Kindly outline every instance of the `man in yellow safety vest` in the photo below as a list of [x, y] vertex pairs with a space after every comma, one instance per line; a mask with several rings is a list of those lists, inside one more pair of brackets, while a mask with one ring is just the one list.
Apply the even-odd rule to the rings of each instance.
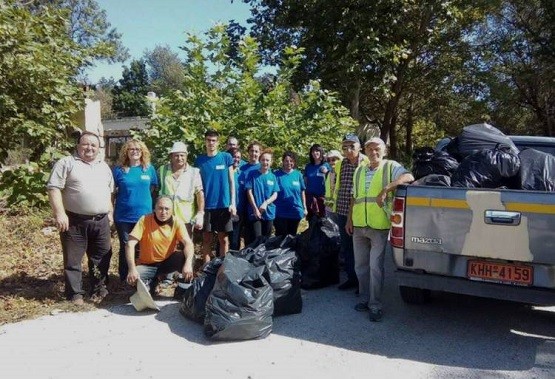
[[354, 173], [352, 195], [350, 203], [348, 221], [346, 227], [348, 233], [353, 235], [355, 270], [359, 283], [359, 291], [363, 301], [355, 306], [356, 311], [369, 311], [371, 321], [380, 321], [383, 315], [381, 299], [382, 295], [384, 275], [384, 256], [389, 231], [391, 224], [389, 219], [391, 208], [391, 199], [395, 190], [398, 185], [414, 181], [413, 175], [397, 162], [392, 160], [385, 160], [386, 146], [382, 139], [375, 137], [368, 140], [365, 144], [365, 154], [369, 159], [369, 163], [360, 165]]

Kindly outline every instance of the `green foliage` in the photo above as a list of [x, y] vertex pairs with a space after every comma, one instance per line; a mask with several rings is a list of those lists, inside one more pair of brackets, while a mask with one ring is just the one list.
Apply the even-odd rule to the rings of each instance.
[[155, 92], [158, 96], [164, 96], [172, 90], [182, 89], [183, 81], [183, 64], [176, 53], [172, 51], [170, 47], [166, 45], [166, 46], [157, 45], [153, 50], [147, 50], [144, 54], [143, 58], [146, 63], [149, 78], [151, 90]]
[[115, 87], [113, 91], [113, 98], [112, 109], [114, 113], [121, 117], [146, 116], [150, 114], [150, 108], [147, 99], [147, 94], [150, 89], [149, 81], [145, 62], [142, 60], [133, 60], [129, 67], [125, 66], [122, 74], [122, 78]]
[[220, 133], [222, 145], [229, 134], [239, 139], [243, 148], [252, 140], [257, 140], [274, 149], [276, 161], [285, 150], [292, 150], [299, 155], [299, 166], [308, 161], [308, 149], [314, 143], [319, 143], [328, 148], [337, 148], [344, 133], [355, 128], [356, 122], [348, 116], [348, 111], [342, 106], [334, 93], [322, 89], [318, 81], [313, 81], [298, 92], [294, 91], [291, 82], [291, 77], [299, 62], [302, 50], [290, 47], [285, 50], [281, 68], [271, 83], [263, 79], [257, 42], [249, 36], [240, 40], [236, 59], [232, 60], [228, 57], [229, 41], [224, 25], [218, 25], [205, 34], [205, 40], [194, 35], [189, 35], [184, 49], [188, 58], [184, 66], [184, 89], [174, 91], [161, 99], [156, 109], [156, 115], [152, 122], [152, 127], [140, 133], [139, 137], [144, 139], [153, 151], [155, 164], [167, 163], [167, 152], [174, 141], [180, 140], [188, 143], [192, 151], [192, 159], [204, 150], [203, 134], [207, 129], [215, 129]]
[[43, 171], [36, 162], [30, 162], [32, 163], [21, 165], [12, 170], [8, 170], [2, 173], [0, 184], [0, 190], [6, 197], [8, 204], [12, 207], [16, 206], [25, 208], [36, 207], [40, 208], [48, 205], [48, 197], [45, 190], [45, 183], [48, 178], [48, 174]]

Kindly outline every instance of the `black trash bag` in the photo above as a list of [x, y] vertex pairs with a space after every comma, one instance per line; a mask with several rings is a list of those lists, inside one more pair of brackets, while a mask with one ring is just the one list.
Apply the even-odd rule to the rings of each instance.
[[232, 254], [244, 258], [258, 267], [263, 266], [267, 267], [266, 278], [273, 290], [274, 302], [274, 316], [300, 313], [302, 309], [301, 284], [301, 265], [296, 253], [298, 242], [295, 237], [289, 235], [287, 236], [278, 236], [269, 238], [261, 237], [248, 247], [238, 252], [232, 252]]
[[482, 123], [464, 127], [462, 132], [447, 148], [447, 152], [456, 158], [461, 160], [480, 151], [493, 149], [500, 144], [509, 147], [510, 151], [515, 155], [519, 153], [519, 150], [509, 137], [493, 126], [486, 123]]
[[223, 258], [215, 258], [205, 265], [201, 274], [194, 279], [190, 285], [182, 286], [179, 282], [174, 294], [174, 298], [181, 301], [180, 312], [183, 316], [199, 323], [204, 323], [206, 302], [215, 284], [217, 273], [223, 262]]
[[457, 169], [459, 163], [456, 159], [449, 155], [449, 153], [442, 151], [436, 151], [430, 147], [423, 147], [415, 150], [413, 154], [413, 166], [411, 170], [416, 180], [429, 175], [434, 174], [451, 176], [453, 172]]
[[485, 188], [498, 188], [504, 186], [514, 176], [518, 174], [520, 167], [520, 158], [509, 147], [501, 146], [497, 148], [488, 150], [483, 150], [465, 158], [453, 174], [451, 180], [452, 187]]
[[430, 174], [419, 179], [413, 182], [412, 185], [429, 186], [451, 187], [451, 177], [446, 175]]
[[297, 251], [301, 259], [301, 288], [306, 289], [315, 289], [320, 288], [339, 283], [339, 254], [341, 245], [339, 228], [336, 223], [327, 217], [321, 217], [311, 222], [310, 227], [298, 236], [299, 242], [299, 247]]
[[206, 303], [206, 316], [204, 322], [204, 331], [206, 336], [216, 340], [246, 340], [266, 337], [272, 332], [273, 296], [273, 291], [265, 277], [266, 266], [256, 267], [245, 259], [230, 254], [226, 254], [223, 264], [219, 269], [214, 287]]
[[555, 156], [544, 152], [529, 148], [523, 150], [518, 154], [521, 161], [521, 165], [519, 174], [520, 184], [520, 188], [526, 190], [533, 190], [540, 191], [555, 192]]

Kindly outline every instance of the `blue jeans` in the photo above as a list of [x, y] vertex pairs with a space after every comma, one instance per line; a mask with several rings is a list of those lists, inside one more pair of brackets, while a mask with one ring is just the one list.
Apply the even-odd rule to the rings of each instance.
[[119, 252], [119, 256], [118, 271], [120, 280], [125, 281], [127, 277], [128, 271], [128, 267], [126, 259], [125, 247], [129, 239], [129, 234], [133, 229], [136, 223], [121, 222], [116, 222], [115, 224], [117, 232], [120, 245]]
[[347, 275], [348, 280], [356, 281], [357, 277], [355, 272], [354, 265], [353, 239], [351, 235], [347, 234], [345, 228], [347, 220], [347, 216], [336, 214], [336, 222], [339, 228], [341, 241], [341, 253], [344, 259], [345, 271]]

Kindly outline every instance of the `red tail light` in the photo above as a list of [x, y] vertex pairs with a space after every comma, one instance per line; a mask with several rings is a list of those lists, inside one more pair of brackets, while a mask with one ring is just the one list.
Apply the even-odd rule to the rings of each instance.
[[405, 198], [403, 197], [395, 197], [393, 201], [392, 213], [390, 218], [392, 226], [391, 225], [390, 240], [392, 247], [403, 248], [404, 246], [404, 222]]

